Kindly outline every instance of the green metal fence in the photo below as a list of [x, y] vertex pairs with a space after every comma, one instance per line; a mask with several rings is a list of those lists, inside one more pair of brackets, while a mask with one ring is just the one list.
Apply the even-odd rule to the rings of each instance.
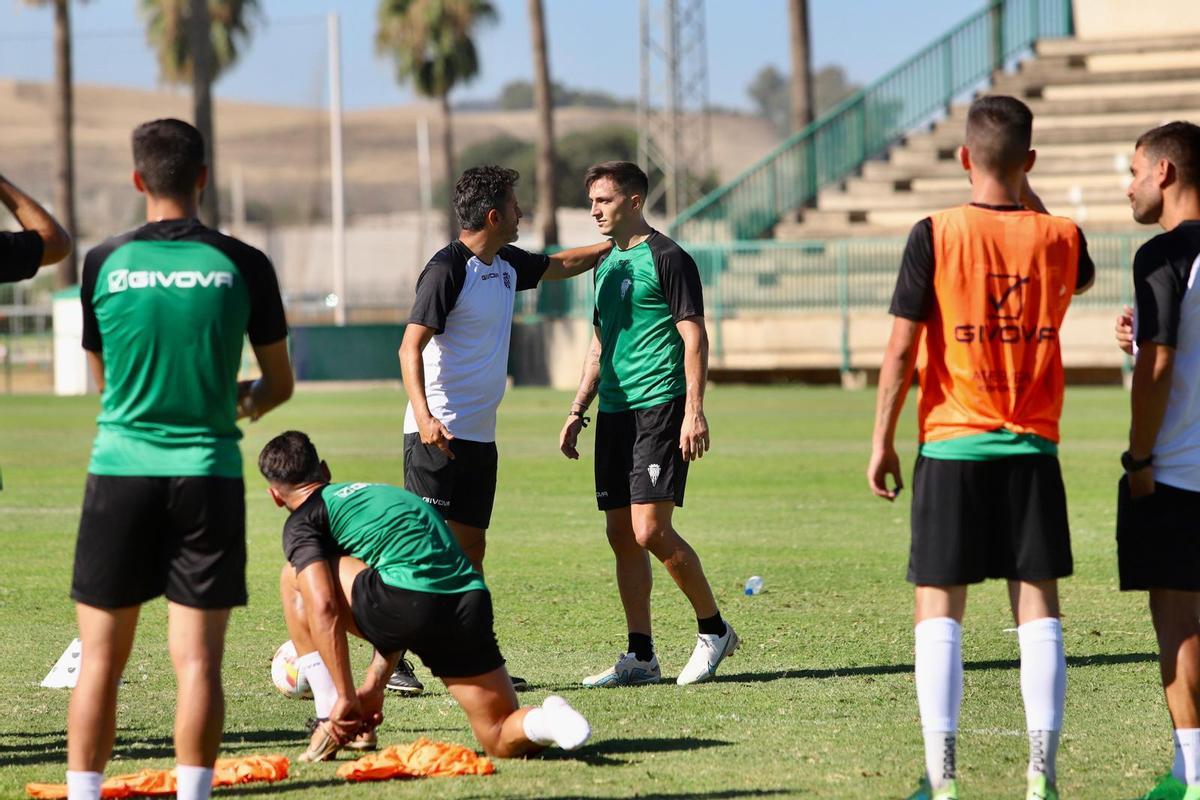
[[[844, 369], [850, 369], [849, 332], [852, 312], [887, 312], [907, 238], [899, 237], [783, 242], [771, 240], [683, 244], [698, 264], [703, 285], [707, 319], [718, 322], [729, 318], [811, 313], [838, 314], [841, 320], [841, 362]], [[1135, 252], [1153, 233], [1096, 234], [1088, 238], [1089, 252], [1098, 269], [1093, 289], [1074, 300], [1072, 306], [1117, 309], [1132, 298], [1131, 266]], [[591, 317], [594, 303], [593, 282], [585, 278], [544, 284], [540, 291], [518, 293], [516, 312], [518, 318], [559, 317]], [[718, 359], [724, 356], [719, 327], [712, 351]]]
[[[731, 317], [763, 314], [844, 311], [887, 311], [907, 238], [903, 237], [798, 241], [757, 240], [713, 243], [686, 243], [682, 246], [693, 256], [699, 268], [704, 289], [707, 317], [718, 320]], [[1130, 272], [1134, 253], [1154, 232], [1095, 234], [1087, 238], [1089, 252], [1098, 269], [1094, 289], [1075, 300], [1075, 305], [1109, 307], [1129, 301], [1132, 289]], [[586, 278], [542, 284], [540, 291], [518, 293], [517, 316], [591, 316], [594, 300], [593, 282]]]
[[867, 159], [880, 155], [906, 132], [946, 110], [952, 101], [968, 89], [979, 84], [1011, 58], [1031, 47], [1040, 38], [1072, 35], [1071, 0], [995, 0], [986, 8], [966, 19], [929, 46], [795, 134], [726, 185], [714, 191], [681, 213], [670, 227], [673, 238], [689, 241], [733, 241], [759, 238], [784, 215], [812, 201], [821, 187], [845, 178], [857, 171]]

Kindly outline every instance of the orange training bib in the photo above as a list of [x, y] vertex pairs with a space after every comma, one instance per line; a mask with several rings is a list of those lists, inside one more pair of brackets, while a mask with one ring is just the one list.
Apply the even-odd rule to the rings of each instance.
[[918, 363], [921, 393], [918, 411], [921, 442], [937, 441], [1004, 428], [1018, 434], [1034, 434], [1057, 443], [1064, 383], [1058, 332], [1076, 287], [1080, 242], [1074, 221], [1031, 211], [999, 211], [973, 206], [962, 206], [932, 215], [935, 299], [926, 327]]

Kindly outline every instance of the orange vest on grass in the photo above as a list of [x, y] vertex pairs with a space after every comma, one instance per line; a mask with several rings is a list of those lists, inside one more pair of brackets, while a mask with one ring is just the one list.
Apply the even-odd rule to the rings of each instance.
[[932, 214], [934, 304], [926, 324], [918, 364], [921, 391], [918, 410], [920, 442], [932, 442], [1004, 429], [1020, 434], [1033, 434], [1057, 443], [1064, 387], [1059, 330], [1076, 286], [1080, 245], [1077, 227], [1072, 220], [1029, 211], [998, 211], [967, 205]]

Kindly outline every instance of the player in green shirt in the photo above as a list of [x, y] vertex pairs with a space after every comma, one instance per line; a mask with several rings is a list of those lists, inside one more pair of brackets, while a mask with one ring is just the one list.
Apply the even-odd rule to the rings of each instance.
[[[180, 798], [208, 798], [224, 713], [220, 671], [226, 627], [232, 607], [246, 604], [244, 489], [237, 417], [257, 417], [289, 398], [293, 387], [283, 306], [272, 265], [260, 251], [203, 225], [196, 219], [199, 198], [207, 180], [203, 140], [194, 126], [167, 118], [143, 124], [133, 132], [134, 184], [146, 197], [146, 225], [102, 243], [87, 254], [82, 275], [83, 346], [102, 397], [79, 528], [72, 585], [84, 658], [68, 712], [68, 785], [71, 798], [99, 798], [102, 773], [114, 743], [117, 685], [130, 653], [141, 604], [163, 594], [168, 602], [169, 647], [178, 682], [174, 732]], [[263, 373], [260, 380], [237, 382], [242, 352], [247, 335]]]
[[590, 167], [586, 177], [592, 211], [601, 233], [612, 238], [615, 245], [596, 268], [595, 332], [576, 397], [560, 435], [560, 450], [569, 458], [578, 459], [576, 444], [590, 401], [599, 393], [595, 459], [596, 496], [599, 509], [605, 512], [608, 539], [616, 558], [618, 586], [627, 621], [628, 649], [611, 668], [583, 680], [587, 686], [613, 686], [657, 682], [661, 676], [651, 637], [650, 596], [652, 577], [648, 552], [660, 560], [693, 606], [699, 625], [698, 643], [676, 682], [683, 685], [712, 679], [720, 662], [738, 647], [738, 636], [721, 616], [697, 554], [672, 526], [673, 510], [682, 506], [689, 461], [701, 458], [709, 446], [709, 431], [703, 408], [708, 349], [699, 272], [694, 261], [679, 245], [647, 224], [642, 213], [649, 182], [643, 170], [628, 162], [607, 162]]
[[[347, 744], [366, 750], [374, 746], [373, 728], [380, 722], [386, 684], [403, 651], [413, 651], [444, 684], [467, 715], [476, 737], [490, 756], [514, 757], [555, 745], [569, 750], [581, 746], [591, 734], [587, 721], [560, 697], [550, 695], [541, 706], [520, 708], [494, 634], [491, 597], [480, 573], [471, 565], [441, 514], [414, 493], [386, 484], [331, 483], [330, 472], [306, 434], [291, 430], [271, 439], [258, 458], [274, 502], [291, 512], [283, 529], [283, 547], [287, 560], [280, 579], [284, 616], [298, 655], [297, 665], [312, 687], [318, 720], [303, 761], [326, 760]], [[347, 631], [370, 642], [376, 650], [362, 686], [355, 687], [349, 661]]]

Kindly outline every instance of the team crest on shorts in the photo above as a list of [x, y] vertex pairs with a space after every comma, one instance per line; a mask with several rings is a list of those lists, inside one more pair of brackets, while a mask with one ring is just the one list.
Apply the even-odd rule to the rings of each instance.
[[661, 468], [659, 464], [650, 464], [647, 469], [652, 485], [656, 487], [658, 479], [661, 473]]

